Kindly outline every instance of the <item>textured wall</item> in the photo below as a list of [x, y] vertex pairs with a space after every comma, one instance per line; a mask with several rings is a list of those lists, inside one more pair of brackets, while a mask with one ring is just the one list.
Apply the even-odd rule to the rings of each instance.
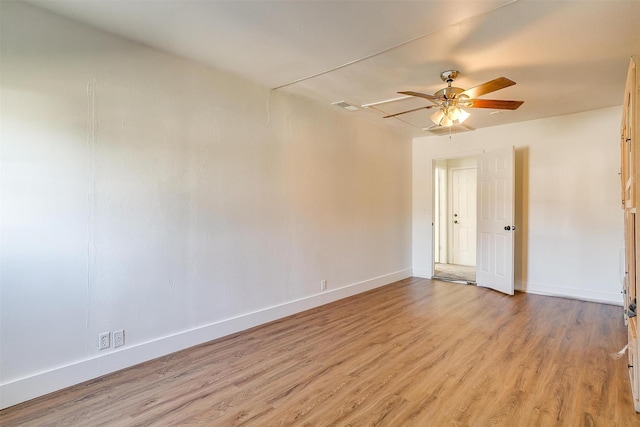
[[[0, 380], [2, 384], [4, 405], [277, 317], [410, 275], [411, 261], [411, 139], [358, 120], [335, 107], [319, 105], [120, 39], [25, 5], [2, 2], [2, 256]], [[126, 346], [117, 350], [97, 351], [98, 333], [126, 329]], [[320, 291], [320, 280], [328, 280], [328, 293]]]

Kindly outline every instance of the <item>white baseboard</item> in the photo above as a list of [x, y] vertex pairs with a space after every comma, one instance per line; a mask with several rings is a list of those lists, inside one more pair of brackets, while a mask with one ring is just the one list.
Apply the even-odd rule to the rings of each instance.
[[426, 269], [413, 269], [413, 276], [416, 277], [420, 278], [431, 279], [432, 277], [432, 275], [430, 271]]
[[214, 323], [111, 352], [97, 357], [73, 363], [0, 385], [0, 410], [4, 408], [86, 381], [178, 351], [288, 316], [395, 282], [412, 276], [412, 269], [406, 269], [303, 298], [220, 321]]
[[522, 292], [543, 295], [575, 299], [592, 302], [623, 306], [622, 294], [619, 292], [606, 292], [598, 291], [546, 285], [529, 282], [524, 283], [516, 283], [515, 289]]

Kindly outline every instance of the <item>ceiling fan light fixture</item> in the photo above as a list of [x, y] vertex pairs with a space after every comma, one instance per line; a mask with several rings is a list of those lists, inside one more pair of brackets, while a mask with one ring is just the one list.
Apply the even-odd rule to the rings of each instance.
[[458, 108], [455, 108], [459, 111], [457, 119], [458, 123], [463, 123], [470, 115], [471, 114], [462, 109]]
[[448, 110], [443, 109], [439, 109], [430, 116], [431, 119], [433, 123], [439, 126], [443, 126], [448, 127], [452, 126], [454, 123], [448, 115], [449, 114]]
[[449, 127], [453, 126], [454, 122], [450, 118], [445, 115], [444, 116], [442, 120], [441, 120], [439, 124], [440, 126]]
[[440, 109], [433, 113], [430, 117], [433, 123], [439, 126], [451, 127], [455, 124], [460, 124], [464, 122], [470, 115], [469, 113], [461, 109], [456, 107], [451, 107], [453, 108]]
[[459, 106], [466, 107], [472, 107], [473, 103], [473, 102], [469, 96], [463, 93], [458, 96], [456, 104]]
[[449, 108], [447, 111], [447, 116], [451, 121], [456, 122], [459, 120], [460, 114], [460, 109], [453, 107], [455, 108]]
[[445, 116], [445, 114], [443, 110], [441, 109], [437, 109], [430, 117], [430, 118], [434, 124], [439, 125]]

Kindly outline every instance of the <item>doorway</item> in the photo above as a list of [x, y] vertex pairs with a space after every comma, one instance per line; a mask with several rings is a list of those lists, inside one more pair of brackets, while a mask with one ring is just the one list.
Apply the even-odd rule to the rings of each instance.
[[434, 278], [461, 283], [476, 284], [476, 228], [477, 220], [476, 216], [477, 204], [477, 162], [476, 157], [435, 160], [434, 170]]
[[[433, 165], [433, 233], [433, 272], [432, 277], [474, 284], [499, 291], [509, 295], [514, 295], [514, 237], [516, 229], [515, 218], [515, 150], [513, 145], [489, 151], [484, 151], [471, 158], [458, 158], [446, 160], [434, 160]], [[451, 278], [452, 272], [439, 269], [445, 264], [456, 266], [461, 264], [454, 264], [450, 247], [455, 244], [463, 245], [463, 241], [455, 241], [454, 236], [465, 237], [463, 233], [455, 233], [456, 220], [462, 214], [453, 211], [452, 170], [456, 168], [473, 169], [475, 163], [476, 174], [476, 190], [474, 196], [477, 204], [467, 200], [467, 207], [471, 209], [475, 206], [476, 224], [476, 243], [475, 280], [465, 277], [462, 281], [455, 277]], [[472, 247], [471, 240], [467, 240], [467, 246]]]

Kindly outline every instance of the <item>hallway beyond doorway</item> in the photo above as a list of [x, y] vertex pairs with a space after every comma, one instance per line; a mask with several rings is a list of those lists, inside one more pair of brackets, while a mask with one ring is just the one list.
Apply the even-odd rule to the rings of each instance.
[[469, 266], [453, 264], [449, 264], [435, 263], [434, 274], [434, 279], [442, 278], [457, 281], [461, 281], [476, 284], [476, 266]]

